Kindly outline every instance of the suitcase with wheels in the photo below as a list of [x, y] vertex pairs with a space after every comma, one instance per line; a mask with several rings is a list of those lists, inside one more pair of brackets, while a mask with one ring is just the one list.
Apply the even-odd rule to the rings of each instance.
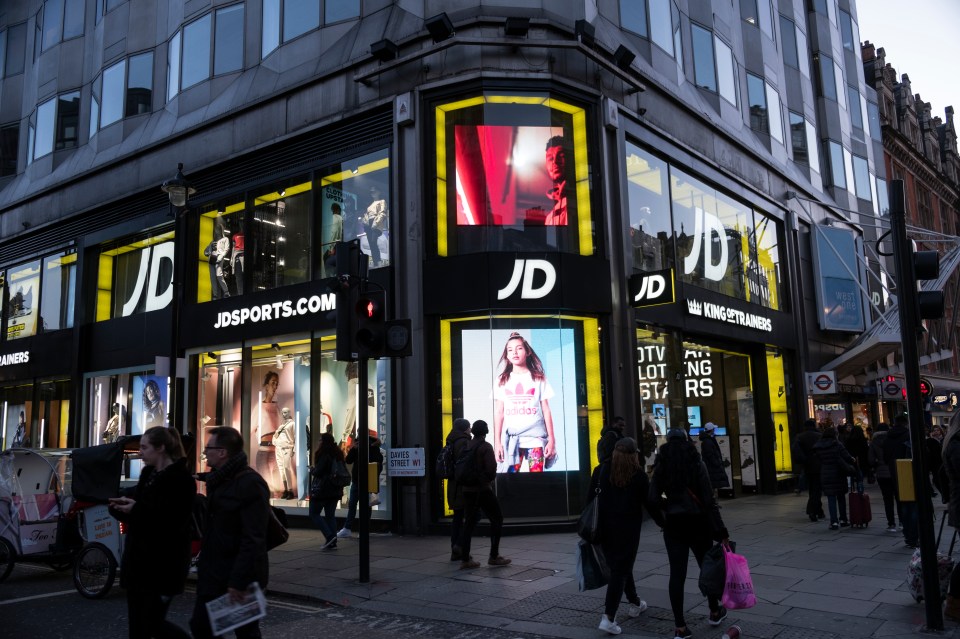
[[851, 525], [856, 528], [865, 528], [872, 521], [872, 513], [869, 495], [865, 494], [862, 478], [862, 475], [855, 484], [855, 490], [849, 494], [849, 521]]
[[[944, 510], [937, 539], [937, 564], [940, 587], [941, 599], [945, 598], [949, 587], [951, 574], [954, 568], [954, 562], [952, 555], [957, 538], [957, 530], [954, 531], [947, 555], [939, 552], [939, 546], [948, 513]], [[918, 548], [913, 554], [908, 564], [907, 582], [910, 593], [918, 603], [923, 599], [923, 590], [922, 573], [920, 549]]]

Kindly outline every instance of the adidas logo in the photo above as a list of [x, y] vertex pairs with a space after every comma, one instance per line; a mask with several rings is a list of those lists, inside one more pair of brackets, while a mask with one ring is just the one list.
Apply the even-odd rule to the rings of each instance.
[[688, 312], [693, 315], [702, 316], [702, 304], [695, 300], [688, 299], [687, 302]]

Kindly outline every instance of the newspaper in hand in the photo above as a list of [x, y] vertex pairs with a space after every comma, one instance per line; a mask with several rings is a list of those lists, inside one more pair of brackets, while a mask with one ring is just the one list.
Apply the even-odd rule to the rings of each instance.
[[214, 636], [223, 635], [239, 627], [260, 619], [266, 616], [266, 601], [263, 593], [257, 582], [253, 582], [248, 588], [241, 603], [231, 602], [229, 593], [211, 601], [206, 604], [212, 630]]

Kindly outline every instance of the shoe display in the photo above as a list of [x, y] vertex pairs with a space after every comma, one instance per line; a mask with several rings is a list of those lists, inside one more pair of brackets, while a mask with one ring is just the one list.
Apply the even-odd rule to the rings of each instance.
[[611, 620], [604, 614], [598, 627], [599, 629], [613, 635], [621, 634], [622, 630], [615, 620]]
[[510, 564], [512, 560], [498, 555], [494, 557], [490, 557], [488, 561], [488, 565], [495, 566], [505, 566]]
[[629, 617], [633, 618], [637, 617], [645, 611], [647, 610], [648, 606], [644, 600], [640, 600], [638, 604], [629, 604], [627, 609], [627, 613]]
[[727, 616], [727, 610], [725, 607], [721, 606], [717, 611], [711, 612], [708, 619], [708, 623], [712, 626], [716, 626], [720, 624]]
[[686, 627], [681, 629], [679, 628], [675, 630], [675, 639], [688, 639], [693, 636], [692, 632]]
[[475, 561], [471, 558], [469, 558], [463, 561], [462, 561], [460, 566], [460, 570], [474, 569], [480, 567], [480, 562]]
[[754, 460], [751, 456], [747, 456], [743, 461], [740, 468], [744, 469], [754, 464]]
[[336, 536], [339, 538], [348, 538], [352, 536], [352, 531], [348, 528], [344, 527], [338, 532]]

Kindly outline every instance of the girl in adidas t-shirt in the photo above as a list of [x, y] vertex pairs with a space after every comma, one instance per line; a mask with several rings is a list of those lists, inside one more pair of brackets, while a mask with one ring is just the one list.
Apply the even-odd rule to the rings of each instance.
[[541, 472], [555, 461], [557, 453], [553, 422], [549, 401], [554, 396], [554, 392], [545, 375], [542, 363], [528, 342], [518, 333], [514, 332], [509, 336], [500, 359], [502, 371], [496, 379], [493, 394], [495, 402], [494, 427], [494, 449], [498, 465], [498, 472], [518, 473], [525, 461], [530, 472]]

